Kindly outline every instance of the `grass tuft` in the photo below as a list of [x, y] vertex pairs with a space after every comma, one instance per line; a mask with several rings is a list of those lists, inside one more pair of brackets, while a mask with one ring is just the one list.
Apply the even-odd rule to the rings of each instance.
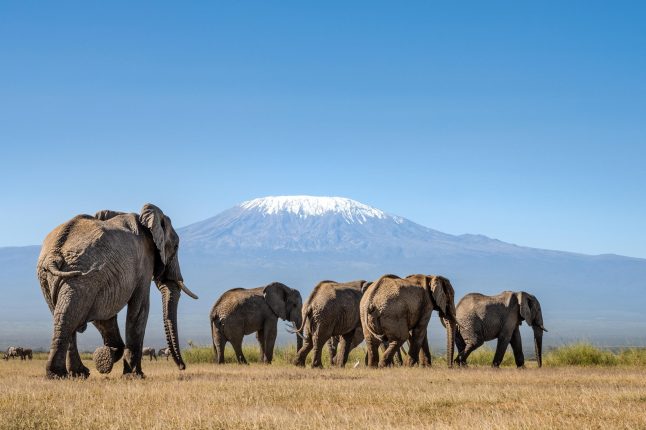
[[544, 364], [551, 367], [566, 366], [615, 366], [621, 363], [619, 357], [610, 351], [601, 349], [589, 343], [582, 342], [568, 345], [553, 349], [546, 354], [544, 358]]

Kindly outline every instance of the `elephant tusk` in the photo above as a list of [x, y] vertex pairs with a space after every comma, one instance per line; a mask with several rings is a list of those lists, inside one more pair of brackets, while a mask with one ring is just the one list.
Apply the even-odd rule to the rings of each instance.
[[289, 325], [286, 329], [287, 332], [291, 334], [295, 334], [301, 338], [301, 339], [305, 339], [303, 335], [298, 331], [298, 329], [294, 323], [291, 323], [291, 328], [290, 330]]
[[178, 281], [178, 284], [183, 292], [187, 294], [190, 297], [194, 299], [198, 299], [198, 296], [191, 292], [182, 281]]
[[540, 327], [544, 332], [548, 332], [548, 331], [544, 326], [540, 326]]

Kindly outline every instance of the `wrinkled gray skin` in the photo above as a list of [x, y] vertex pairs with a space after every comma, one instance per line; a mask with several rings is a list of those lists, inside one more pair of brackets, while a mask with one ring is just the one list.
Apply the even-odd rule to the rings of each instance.
[[338, 351], [330, 350], [333, 363], [341, 367], [345, 366], [350, 351], [364, 340], [359, 315], [359, 305], [363, 292], [372, 283], [361, 280], [346, 283], [339, 283], [332, 281], [322, 281], [314, 289], [303, 307], [302, 314], [303, 323], [299, 331], [303, 333], [303, 346], [299, 349], [294, 363], [299, 366], [304, 366], [308, 353], [313, 350], [313, 356], [312, 367], [322, 367], [321, 353], [326, 342], [336, 336], [340, 336], [338, 343]]
[[144, 347], [142, 351], [142, 357], [144, 357], [148, 356], [151, 362], [153, 359], [154, 358], [156, 362], [157, 360], [157, 356], [154, 348], [150, 347]]
[[[54, 329], [50, 351], [46, 366], [46, 373], [49, 378], [70, 376], [87, 377], [90, 371], [81, 361], [77, 348], [76, 333], [84, 331], [88, 322], [92, 322], [101, 333], [105, 346], [96, 350], [107, 351], [107, 358], [98, 369], [102, 372], [110, 372], [113, 363], [123, 357], [123, 374], [144, 377], [141, 367], [142, 347], [149, 309], [150, 283], [154, 281], [162, 296], [164, 326], [169, 347], [176, 363], [180, 369], [186, 368], [180, 354], [177, 330], [177, 306], [181, 290], [196, 298], [184, 285], [177, 256], [179, 238], [172, 226], [171, 221], [160, 209], [151, 204], [145, 204], [139, 214], [103, 210], [94, 216], [80, 215], [54, 229], [44, 240], [37, 266], [37, 274], [44, 297], [53, 315]], [[127, 305], [126, 342], [123, 342], [117, 323], [117, 313]]]
[[161, 358], [161, 357], [165, 357], [167, 361], [170, 356], [171, 356], [170, 349], [166, 347], [167, 348], [160, 348], [157, 352], [157, 356]]
[[488, 296], [476, 293], [468, 294], [460, 300], [456, 309], [458, 327], [455, 340], [458, 351], [457, 363], [462, 366], [466, 366], [469, 354], [479, 347], [486, 341], [497, 339], [497, 346], [492, 365], [497, 368], [502, 361], [507, 347], [511, 344], [517, 367], [524, 367], [524, 358], [519, 327], [524, 320], [532, 327], [534, 334], [535, 350], [538, 367], [542, 367], [542, 338], [544, 329], [541, 307], [536, 297], [525, 292], [516, 292], [507, 291], [495, 296]]
[[[441, 276], [425, 275], [411, 275], [405, 278], [400, 278], [394, 275], [384, 275], [367, 289], [361, 300], [360, 307], [361, 320], [368, 352], [368, 366], [375, 367], [392, 366], [393, 357], [405, 341], [409, 340], [408, 364], [412, 366], [418, 364], [420, 350], [424, 345], [427, 334], [427, 327], [433, 310], [437, 310], [447, 330], [447, 363], [450, 368], [453, 364], [454, 343], [453, 338], [455, 321], [454, 290], [449, 280]], [[379, 361], [379, 346], [383, 341], [388, 341], [388, 347]]]
[[[242, 343], [244, 335], [255, 333], [260, 345], [262, 362], [270, 364], [272, 360], [275, 342], [277, 334], [277, 323], [279, 318], [293, 323], [296, 328], [301, 325], [301, 315], [302, 299], [299, 291], [292, 289], [281, 283], [275, 282], [264, 287], [249, 289], [238, 288], [227, 291], [215, 303], [210, 313], [212, 337], [216, 363], [220, 364], [224, 363], [224, 350], [227, 341], [231, 343], [234, 349], [238, 363], [243, 364], [248, 364], [242, 352]], [[301, 339], [297, 334], [297, 343], [300, 347]]]

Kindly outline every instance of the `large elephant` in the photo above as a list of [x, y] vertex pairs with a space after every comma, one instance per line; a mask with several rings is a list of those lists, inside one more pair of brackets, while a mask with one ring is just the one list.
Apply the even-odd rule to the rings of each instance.
[[[141, 366], [143, 340], [149, 311], [150, 285], [153, 280], [161, 293], [164, 325], [169, 348], [180, 370], [186, 368], [180, 353], [177, 330], [177, 307], [181, 291], [196, 299], [197, 298], [184, 284], [178, 259], [179, 238], [167, 216], [153, 204], [145, 204], [139, 214], [102, 210], [93, 216], [80, 215], [57, 227], [45, 238], [37, 264], [37, 274], [44, 297], [53, 315], [54, 329], [46, 370], [47, 377], [88, 376], [90, 371], [81, 361], [77, 348], [76, 333], [84, 331], [88, 322], [92, 322], [101, 334], [105, 346], [95, 350], [94, 361], [100, 373], [110, 372], [114, 363], [123, 356], [123, 374], [143, 377]], [[122, 340], [117, 321], [117, 313], [127, 305], [126, 344]]]
[[[339, 343], [339, 351], [331, 351], [331, 357], [338, 366], [342, 367], [346, 364], [350, 350], [358, 345], [363, 339], [362, 333], [357, 333], [357, 329], [361, 330], [361, 321], [359, 315], [359, 305], [363, 292], [371, 283], [362, 280], [345, 283], [339, 283], [332, 281], [322, 281], [314, 289], [303, 307], [302, 314], [302, 325], [299, 331], [303, 333], [304, 342], [302, 348], [299, 348], [295, 361], [295, 365], [304, 366], [307, 355], [313, 348], [314, 352], [312, 367], [322, 367], [321, 356], [323, 345], [335, 336], [341, 336]], [[359, 339], [355, 338], [356, 334], [362, 337]]]
[[[393, 357], [407, 339], [409, 343], [409, 365], [418, 364], [420, 349], [424, 346], [427, 335], [427, 327], [433, 310], [437, 310], [447, 331], [447, 365], [452, 368], [454, 348], [453, 336], [455, 324], [454, 290], [449, 280], [441, 276], [417, 274], [402, 278], [392, 275], [384, 275], [367, 289], [360, 302], [360, 316], [368, 351], [368, 365], [372, 367], [393, 365]], [[384, 341], [388, 341], [388, 346], [379, 362], [379, 346]]]
[[506, 291], [494, 296], [488, 296], [476, 293], [468, 294], [461, 299], [456, 309], [456, 314], [458, 325], [455, 341], [458, 351], [457, 364], [466, 366], [469, 354], [479, 347], [486, 341], [497, 339], [497, 346], [492, 365], [497, 368], [502, 361], [507, 347], [511, 343], [516, 365], [520, 367], [524, 367], [524, 358], [519, 327], [524, 319], [532, 328], [534, 333], [535, 350], [538, 367], [542, 367], [542, 338], [544, 329], [541, 307], [536, 297], [525, 292], [516, 292]]
[[[262, 361], [268, 364], [272, 362], [274, 346], [277, 334], [277, 319], [291, 321], [295, 328], [301, 326], [301, 317], [302, 299], [299, 291], [288, 287], [281, 283], [275, 282], [266, 286], [252, 289], [236, 288], [225, 292], [215, 303], [210, 313], [213, 346], [217, 364], [224, 364], [224, 350], [227, 341], [231, 343], [234, 349], [238, 363], [243, 364], [247, 363], [242, 351], [242, 342], [244, 336], [255, 332], [260, 345]], [[297, 343], [300, 347], [301, 342], [300, 334], [297, 334]]]

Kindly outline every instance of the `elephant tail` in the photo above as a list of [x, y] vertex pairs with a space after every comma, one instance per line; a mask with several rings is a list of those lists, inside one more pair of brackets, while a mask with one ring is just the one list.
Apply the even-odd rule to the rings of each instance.
[[366, 323], [365, 325], [370, 334], [381, 342], [385, 341], [384, 340], [384, 335], [377, 334], [377, 332], [382, 332], [381, 325], [380, 327], [378, 311], [374, 306], [371, 305], [367, 307]]
[[[59, 258], [53, 257], [39, 269], [38, 277], [42, 287], [46, 284], [50, 288], [42, 288], [47, 301], [51, 308], [55, 307], [60, 289], [63, 282], [68, 279], [88, 275], [93, 272], [101, 270], [104, 267], [105, 263], [101, 264], [96, 263], [92, 265], [88, 271], [84, 272], [79, 270], [67, 271], [61, 270], [60, 266], [64, 261], [61, 255]], [[47, 282], [48, 278], [48, 273], [54, 278], [51, 283]]]
[[[288, 331], [291, 333], [295, 333], [303, 339], [311, 335], [311, 323], [312, 309], [308, 306], [307, 308], [303, 309], [302, 320], [300, 327], [295, 327]], [[307, 333], [308, 333], [306, 336], [305, 329], [308, 328]]]

